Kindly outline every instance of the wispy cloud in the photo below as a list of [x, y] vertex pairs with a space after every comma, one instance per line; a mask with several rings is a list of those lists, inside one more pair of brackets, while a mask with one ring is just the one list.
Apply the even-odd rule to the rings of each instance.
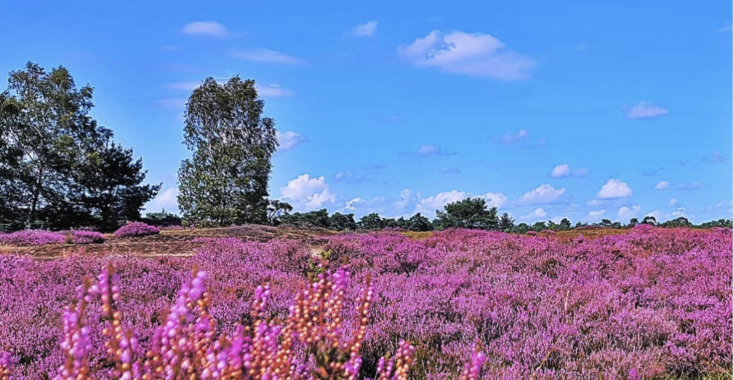
[[667, 181], [661, 181], [653, 188], [656, 190], [662, 190], [669, 189], [670, 187], [670, 183]]
[[506, 48], [505, 44], [489, 34], [454, 31], [446, 34], [434, 29], [426, 37], [418, 38], [410, 45], [398, 47], [398, 55], [416, 67], [429, 68], [434, 68], [446, 73], [459, 74], [476, 77], [507, 81], [527, 80], [531, 75], [531, 71], [535, 66], [535, 60]]
[[402, 156], [415, 156], [420, 157], [443, 156], [447, 156], [456, 154], [457, 153], [447, 151], [443, 148], [433, 144], [426, 144], [419, 147], [417, 151], [406, 153], [401, 153]]
[[376, 30], [378, 23], [374, 21], [369, 21], [363, 24], [361, 24], [354, 28], [351, 34], [352, 36], [363, 37], [373, 36]]
[[440, 170], [440, 174], [446, 175], [451, 174], [458, 174], [461, 172], [460, 168], [452, 167], [445, 167]]
[[267, 86], [256, 86], [258, 94], [259, 95], [266, 98], [271, 98], [292, 97], [297, 94], [292, 90], [282, 87], [278, 84], [271, 84]]
[[568, 164], [563, 164], [555, 166], [551, 173], [551, 178], [557, 178], [574, 177], [579, 178], [588, 176], [589, 172], [588, 168], [583, 168], [572, 170]]
[[307, 138], [300, 134], [292, 131], [288, 131], [284, 132], [277, 131], [276, 136], [279, 143], [279, 151], [285, 151], [290, 150], [306, 142], [307, 142]]
[[718, 29], [719, 32], [731, 32], [732, 30], [732, 25], [730, 24], [728, 25], [727, 25]]
[[718, 152], [714, 152], [711, 156], [709, 156], [702, 158], [702, 161], [710, 163], [716, 163], [723, 162], [727, 160], [727, 156], [724, 155], [717, 151]]
[[632, 206], [622, 206], [618, 211], [617, 215], [620, 221], [625, 221], [637, 216], [641, 208], [639, 205], [634, 205]]
[[[292, 97], [296, 95], [295, 91], [282, 87], [278, 84], [271, 84], [266, 86], [256, 85], [256, 88], [259, 96], [266, 98]], [[192, 91], [201, 85], [204, 81], [180, 81], [166, 84], [163, 87], [170, 89], [184, 91]], [[221, 78], [216, 81], [221, 85], [227, 82], [226, 78]]]
[[536, 208], [534, 211], [520, 217], [519, 219], [522, 220], [530, 222], [536, 222], [541, 220], [547, 217], [547, 212], [542, 208]]
[[199, 36], [206, 36], [220, 38], [224, 38], [231, 37], [232, 35], [225, 26], [217, 22], [211, 21], [196, 21], [185, 25], [182, 29], [181, 32], [186, 35]]
[[653, 105], [646, 101], [642, 101], [634, 106], [630, 107], [627, 111], [626, 117], [629, 119], [646, 119], [653, 118], [664, 115], [668, 114], [668, 110], [665, 108]]
[[233, 57], [244, 60], [254, 62], [280, 64], [287, 64], [291, 65], [304, 63], [304, 61], [300, 59], [290, 55], [276, 51], [262, 48], [257, 49], [243, 50], [237, 50], [230, 53]]
[[540, 138], [534, 142], [530, 139], [528, 129], [522, 129], [517, 132], [509, 132], [495, 139], [497, 142], [504, 145], [514, 145], [527, 148], [544, 148], [547, 144], [547, 140], [544, 138]]

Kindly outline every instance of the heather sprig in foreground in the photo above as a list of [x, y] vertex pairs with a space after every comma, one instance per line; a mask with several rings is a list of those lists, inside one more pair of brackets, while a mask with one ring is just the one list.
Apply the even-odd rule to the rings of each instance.
[[[77, 288], [78, 300], [63, 311], [64, 334], [61, 348], [67, 357], [54, 380], [79, 380], [92, 379], [89, 356], [92, 347], [89, 327], [85, 323], [86, 310], [99, 299], [105, 326], [101, 334], [106, 337], [107, 373], [108, 378], [125, 380], [140, 379], [308, 379], [329, 380], [358, 378], [362, 359], [359, 352], [367, 329], [368, 311], [375, 292], [367, 276], [367, 285], [356, 303], [358, 317], [355, 326], [345, 326], [342, 314], [349, 275], [346, 265], [332, 273], [320, 273], [317, 280], [298, 294], [285, 322], [280, 325], [267, 317], [266, 309], [271, 292], [269, 285], [259, 286], [256, 290], [250, 313], [252, 325], [238, 326], [233, 334], [220, 333], [210, 312], [211, 298], [205, 287], [206, 273], [195, 269], [193, 278], [183, 285], [163, 325], [154, 331], [152, 348], [144, 355], [138, 352], [137, 340], [125, 329], [117, 305], [120, 300], [118, 280], [110, 265], [95, 279], [85, 278], [82, 285]], [[408, 342], [401, 341], [395, 357], [378, 361], [376, 380], [403, 380], [408, 378], [415, 350]], [[460, 376], [460, 380], [475, 380], [479, 378], [485, 355], [477, 350]], [[5, 379], [13, 372], [9, 354], [3, 353], [0, 357], [0, 378]]]

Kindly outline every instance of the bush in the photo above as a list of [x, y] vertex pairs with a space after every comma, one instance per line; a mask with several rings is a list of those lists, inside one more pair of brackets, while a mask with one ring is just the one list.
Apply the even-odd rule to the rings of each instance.
[[106, 240], [103, 234], [99, 232], [93, 231], [73, 231], [72, 243], [77, 244], [93, 244], [102, 243]]
[[12, 233], [0, 235], [0, 245], [27, 246], [34, 246], [50, 244], [61, 244], [65, 243], [66, 238], [64, 234], [42, 230], [23, 230]]
[[153, 226], [140, 222], [134, 222], [123, 226], [118, 229], [114, 234], [115, 237], [121, 237], [142, 236], [155, 235], [160, 233], [160, 231], [157, 227]]

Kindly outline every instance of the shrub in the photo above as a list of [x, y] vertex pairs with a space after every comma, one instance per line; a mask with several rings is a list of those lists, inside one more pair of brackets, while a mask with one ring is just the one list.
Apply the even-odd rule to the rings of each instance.
[[103, 234], [99, 232], [93, 231], [73, 231], [72, 243], [77, 244], [93, 244], [102, 243], [106, 240]]
[[529, 230], [531, 231], [527, 231], [526, 234], [530, 236], [536, 236], [537, 234], [537, 232], [533, 230]]
[[140, 222], [133, 222], [120, 227], [114, 234], [115, 237], [145, 236], [159, 234], [160, 230], [156, 227]]
[[42, 230], [23, 230], [12, 233], [0, 235], [0, 245], [27, 246], [34, 246], [50, 244], [61, 244], [65, 243], [66, 238], [64, 234]]

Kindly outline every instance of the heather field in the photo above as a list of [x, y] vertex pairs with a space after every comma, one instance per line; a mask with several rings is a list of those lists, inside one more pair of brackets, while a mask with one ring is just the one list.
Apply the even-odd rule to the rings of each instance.
[[[664, 229], [641, 225], [625, 233], [606, 236], [595, 231], [593, 240], [577, 232], [555, 235], [525, 236], [483, 231], [453, 230], [408, 236], [394, 232], [331, 235], [314, 238], [283, 234], [251, 241], [216, 234], [194, 237], [194, 256], [141, 257], [133, 254], [95, 254], [67, 253], [50, 260], [38, 260], [22, 250], [4, 250], [0, 260], [0, 351], [8, 351], [0, 363], [12, 363], [11, 379], [52, 379], [66, 363], [67, 353], [86, 354], [89, 361], [65, 365], [87, 364], [93, 378], [109, 378], [116, 367], [107, 354], [102, 332], [109, 309], [104, 294], [113, 294], [127, 338], [138, 343], [119, 346], [127, 363], [139, 361], [142, 374], [156, 366], [143, 359], [147, 351], [169, 352], [161, 347], [161, 333], [169, 337], [171, 315], [186, 315], [191, 324], [204, 319], [209, 345], [221, 336], [236, 336], [237, 326], [263, 320], [272, 321], [259, 337], [269, 344], [282, 344], [289, 330], [273, 327], [289, 319], [289, 308], [312, 278], [333, 279], [326, 288], [344, 291], [341, 326], [331, 332], [346, 339], [358, 329], [365, 291], [371, 289], [363, 340], [343, 369], [373, 379], [386, 353], [409, 359], [411, 379], [485, 378], [490, 379], [725, 379], [732, 370], [732, 230]], [[88, 326], [74, 335], [74, 318], [62, 311], [76, 300], [83, 277], [95, 278], [110, 265], [119, 277], [100, 277], [101, 282], [88, 290], [84, 321]], [[212, 345], [212, 360], [225, 368], [253, 357]], [[303, 349], [294, 348], [300, 364], [309, 364]], [[256, 348], [264, 353], [278, 350], [267, 345]], [[197, 268], [200, 278], [192, 282], [192, 269]], [[97, 247], [115, 247], [114, 239]], [[87, 337], [89, 345], [73, 346]], [[316, 338], [329, 340], [329, 334]]]

